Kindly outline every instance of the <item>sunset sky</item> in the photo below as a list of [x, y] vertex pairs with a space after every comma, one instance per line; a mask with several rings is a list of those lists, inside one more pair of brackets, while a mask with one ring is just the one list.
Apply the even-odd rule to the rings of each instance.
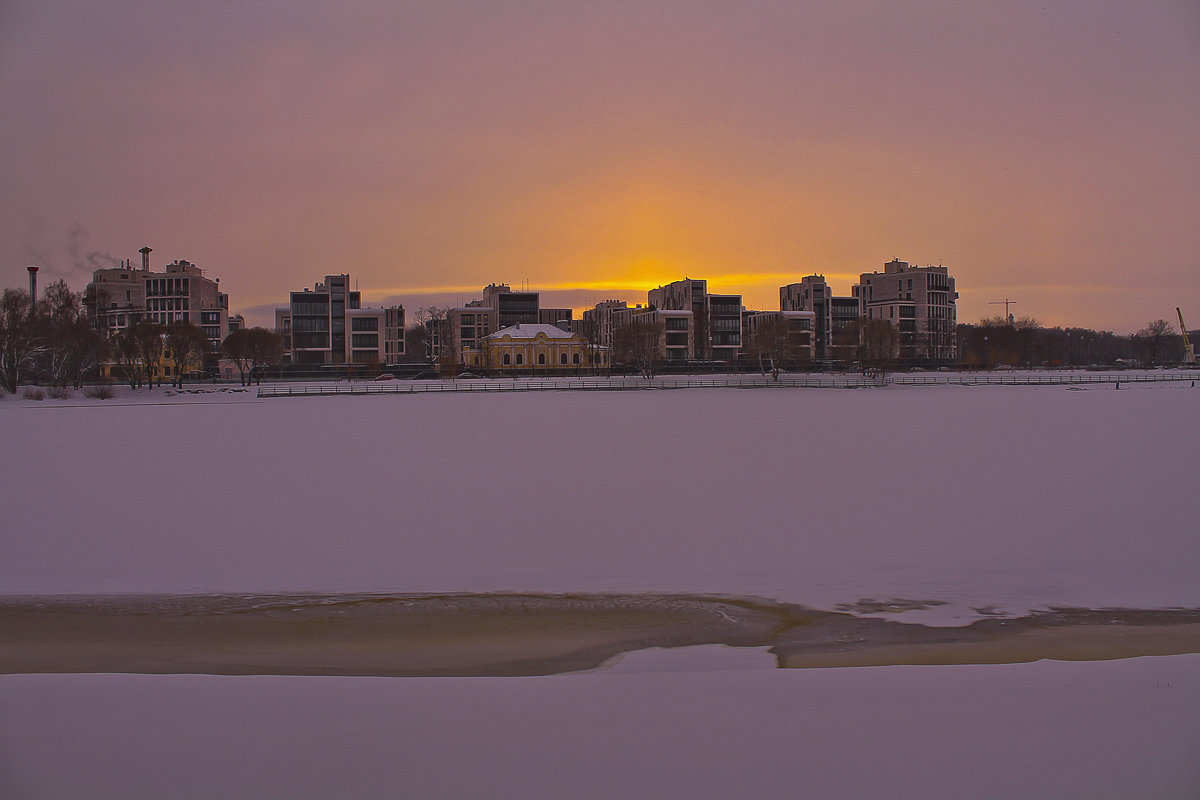
[[1014, 298], [1013, 312], [1052, 325], [1079, 325], [1128, 333], [1182, 306], [1191, 328], [1200, 326], [1200, 2], [653, 2], [12, 2], [0, 6], [0, 285], [24, 287], [30, 263], [82, 290], [92, 270], [153, 247], [153, 266], [183, 257], [206, 269], [254, 323], [270, 324], [270, 309], [327, 273], [351, 272], [369, 304], [400, 301], [408, 308], [472, 299], [493, 280], [544, 291], [543, 304], [583, 307], [610, 296], [645, 303], [646, 289], [684, 276], [708, 278], [711, 292], [742, 293], [749, 308], [778, 308], [778, 286], [819, 271], [844, 295], [855, 278], [893, 258], [947, 265], [958, 281], [960, 322], [1000, 313], [992, 301]]

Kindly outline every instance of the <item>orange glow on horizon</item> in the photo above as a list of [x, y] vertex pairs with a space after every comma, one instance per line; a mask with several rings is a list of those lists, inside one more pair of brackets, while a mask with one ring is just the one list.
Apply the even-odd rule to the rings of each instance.
[[[633, 293], [644, 295], [651, 290], [685, 278], [707, 280], [709, 293], [716, 294], [762, 295], [766, 291], [776, 296], [779, 287], [796, 282], [813, 272], [777, 273], [705, 273], [694, 272], [670, 274], [665, 271], [648, 268], [630, 270], [614, 277], [591, 280], [575, 280], [540, 282], [529, 282], [528, 291], [551, 292], [581, 291], [625, 295]], [[463, 285], [441, 286], [411, 286], [364, 290], [363, 295], [377, 301], [390, 297], [459, 294], [475, 299], [481, 297], [485, 283], [474, 286]], [[851, 285], [858, 280], [859, 274], [822, 272], [831, 285], [837, 295], [849, 295]], [[510, 283], [514, 290], [521, 290], [521, 283]]]

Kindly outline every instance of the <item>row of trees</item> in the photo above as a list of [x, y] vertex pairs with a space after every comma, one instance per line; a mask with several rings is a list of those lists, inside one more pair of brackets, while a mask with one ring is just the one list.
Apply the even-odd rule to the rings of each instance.
[[81, 295], [71, 292], [64, 280], [58, 280], [47, 286], [41, 299], [35, 301], [25, 290], [5, 289], [0, 297], [0, 383], [7, 392], [15, 392], [23, 374], [32, 374], [59, 388], [79, 388], [86, 374], [97, 366], [107, 353], [107, 342], [91, 327], [82, 307]]
[[254, 327], [232, 331], [221, 344], [220, 353], [233, 362], [238, 369], [242, 385], [261, 384], [262, 377], [268, 369], [280, 363], [284, 352], [282, 338], [275, 332], [259, 327]]
[[957, 331], [960, 362], [969, 366], [985, 367], [1003, 364], [1014, 366], [1063, 366], [1112, 365], [1124, 362], [1153, 365], [1179, 362], [1183, 350], [1182, 339], [1168, 320], [1156, 319], [1132, 335], [1124, 336], [1111, 332], [1080, 328], [1042, 327], [1036, 319], [1025, 317], [1008, 320], [1002, 317], [983, 319], [977, 324], [959, 324]]
[[12, 394], [25, 376], [61, 389], [79, 389], [87, 378], [97, 376], [101, 364], [116, 366], [133, 389], [163, 383], [168, 360], [172, 364], [171, 383], [181, 388], [186, 375], [215, 368], [218, 357], [229, 358], [238, 368], [244, 385], [261, 378], [266, 369], [280, 362], [283, 343], [277, 334], [259, 327], [231, 332], [216, 352], [200, 327], [184, 321], [165, 325], [142, 319], [108, 337], [97, 331], [84, 310], [81, 293], [72, 292], [62, 279], [48, 285], [38, 300], [30, 297], [28, 292], [7, 288], [0, 297], [0, 386]]

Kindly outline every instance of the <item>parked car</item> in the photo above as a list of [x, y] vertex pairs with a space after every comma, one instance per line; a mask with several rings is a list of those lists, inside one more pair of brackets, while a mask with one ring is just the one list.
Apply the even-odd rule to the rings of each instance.
[[385, 373], [376, 377], [374, 380], [378, 382], [395, 380], [395, 376], [390, 373]]

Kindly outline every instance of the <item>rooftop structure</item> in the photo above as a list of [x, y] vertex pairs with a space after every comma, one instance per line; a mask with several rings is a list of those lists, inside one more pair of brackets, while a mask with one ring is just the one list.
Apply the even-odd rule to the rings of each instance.
[[144, 247], [139, 250], [142, 256], [140, 269], [135, 269], [131, 260], [122, 261], [119, 267], [95, 270], [84, 294], [84, 302], [93, 323], [100, 332], [112, 335], [142, 320], [165, 324], [186, 322], [198, 325], [215, 350], [229, 333], [228, 296], [219, 289], [219, 279], [210, 279], [196, 264], [180, 259], [167, 264], [162, 272], [151, 271], [149, 261], [150, 247]]

